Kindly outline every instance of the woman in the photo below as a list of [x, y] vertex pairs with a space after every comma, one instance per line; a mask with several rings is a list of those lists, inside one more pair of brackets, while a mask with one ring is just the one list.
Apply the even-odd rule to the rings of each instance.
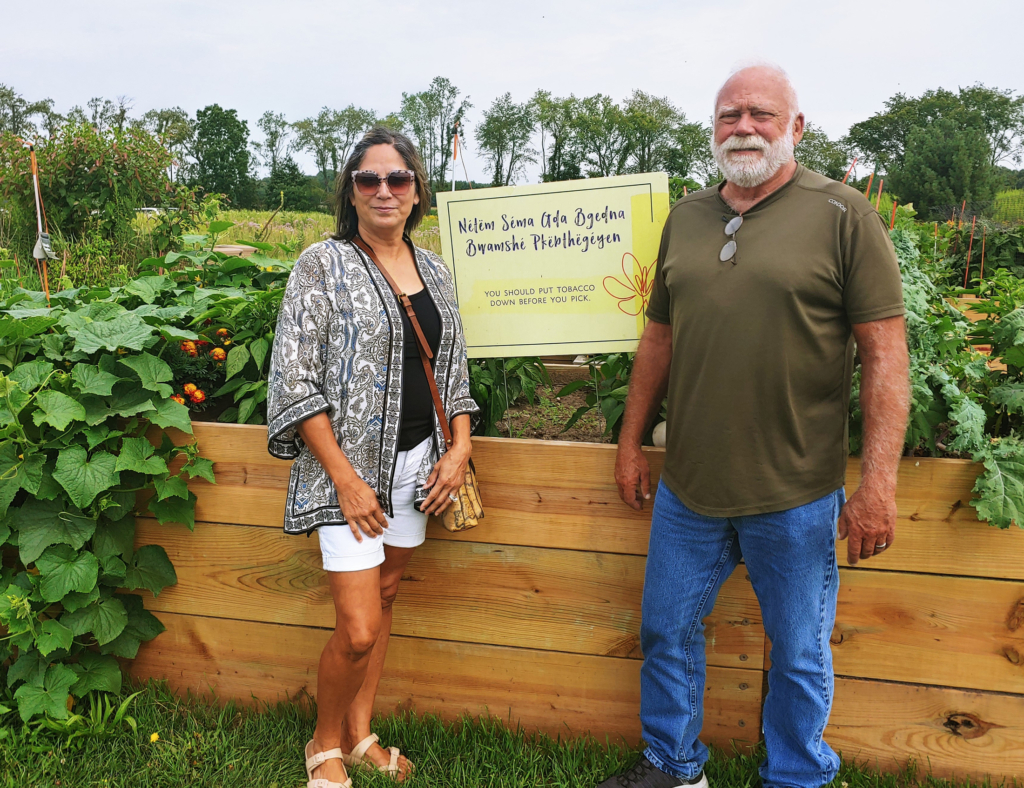
[[[333, 788], [347, 784], [346, 766], [363, 766], [387, 771], [399, 782], [411, 774], [412, 764], [394, 748], [384, 750], [370, 731], [371, 713], [385, 658], [398, 584], [415, 548], [424, 541], [427, 516], [444, 511], [463, 482], [470, 455], [471, 417], [480, 410], [470, 396], [465, 344], [451, 276], [439, 256], [414, 246], [408, 236], [428, 211], [430, 195], [424, 167], [412, 143], [405, 136], [377, 126], [356, 145], [336, 183], [337, 231], [331, 240], [311, 246], [300, 257], [290, 275], [279, 316], [271, 364], [268, 402], [269, 452], [279, 458], [294, 459], [286, 501], [285, 532], [296, 534], [317, 531], [336, 611], [336, 628], [319, 659], [317, 727], [306, 751], [309, 786]], [[409, 297], [433, 355], [433, 372], [453, 434], [453, 445], [445, 446], [411, 324], [382, 273], [364, 249], [368, 249]]]

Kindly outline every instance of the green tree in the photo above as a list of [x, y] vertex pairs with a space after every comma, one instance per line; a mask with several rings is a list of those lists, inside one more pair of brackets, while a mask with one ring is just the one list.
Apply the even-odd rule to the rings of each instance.
[[265, 202], [270, 207], [277, 207], [283, 191], [283, 202], [285, 210], [302, 211], [312, 211], [322, 209], [326, 192], [319, 188], [316, 178], [303, 173], [293, 158], [287, 154], [283, 154], [276, 163], [264, 185], [265, 189]]
[[852, 126], [848, 136], [848, 141], [881, 170], [894, 171], [902, 165], [911, 133], [942, 119], [947, 119], [963, 128], [979, 128], [986, 137], [989, 147], [989, 164], [994, 165], [1007, 161], [1020, 162], [1024, 140], [1024, 96], [1016, 96], [1013, 91], [987, 87], [980, 84], [960, 89], [955, 93], [941, 88], [927, 91], [918, 98], [898, 94], [887, 100], [883, 111]]
[[711, 148], [712, 128], [697, 122], [688, 122], [679, 124], [672, 132], [671, 143], [666, 155], [665, 166], [669, 175], [682, 179], [690, 179], [707, 187], [721, 179]]
[[347, 161], [353, 147], [358, 140], [372, 127], [377, 123], [376, 114], [371, 110], [356, 107], [351, 104], [343, 110], [334, 112], [332, 116], [332, 126], [333, 134], [332, 165], [335, 172], [339, 172]]
[[173, 157], [168, 173], [171, 180], [175, 181], [175, 167], [180, 171], [186, 159], [190, 155], [195, 139], [195, 123], [186, 111], [179, 107], [150, 110], [143, 114], [138, 125], [158, 138]]
[[657, 97], [636, 89], [624, 103], [623, 110], [626, 129], [630, 139], [631, 163], [629, 169], [635, 172], [642, 173], [658, 171], [666, 168], [673, 140], [673, 133], [678, 126], [685, 121], [685, 116], [666, 98]]
[[254, 197], [254, 186], [251, 174], [251, 158], [249, 150], [249, 135], [247, 122], [238, 118], [235, 110], [226, 110], [214, 103], [197, 112], [195, 130], [194, 154], [195, 161], [190, 174], [193, 181], [207, 192], [226, 194], [235, 206], [246, 207], [252, 204]]
[[580, 100], [576, 124], [578, 136], [590, 177], [605, 177], [624, 173], [632, 152], [633, 138], [626, 114], [609, 96], [599, 94]]
[[939, 209], [965, 200], [972, 202], [989, 200], [993, 197], [995, 181], [989, 142], [983, 130], [976, 127], [963, 128], [952, 119], [940, 118], [927, 127], [913, 130], [908, 138], [902, 167], [890, 176], [893, 188], [904, 203], [913, 203], [920, 209]]
[[473, 106], [468, 97], [460, 100], [461, 91], [446, 78], [438, 76], [434, 78], [426, 91], [412, 94], [403, 93], [401, 107], [399, 114], [406, 128], [416, 141], [427, 171], [432, 190], [436, 191], [443, 190], [448, 166], [451, 161], [455, 122], [460, 120], [460, 142], [465, 143], [465, 128], [464, 115]]
[[333, 160], [337, 158], [335, 147], [334, 117], [330, 108], [324, 107], [315, 117], [310, 117], [291, 124], [296, 136], [293, 146], [295, 150], [309, 153], [313, 157], [318, 172], [323, 180], [324, 191], [329, 191], [335, 173], [331, 166]]
[[552, 97], [549, 91], [538, 90], [531, 100], [539, 126], [541, 143], [542, 180], [546, 182], [579, 179], [583, 177], [581, 166], [584, 156], [580, 144], [577, 126], [580, 101], [571, 95], [567, 98]]
[[480, 147], [493, 168], [492, 185], [505, 186], [512, 184], [517, 176], [524, 174], [526, 164], [536, 162], [536, 151], [529, 146], [535, 126], [535, 114], [531, 102], [519, 104], [512, 101], [510, 93], [506, 93], [494, 101], [489, 109], [483, 112], [484, 120], [479, 127], [477, 135]]
[[37, 136], [40, 130], [37, 121], [45, 126], [46, 118], [56, 116], [52, 109], [53, 105], [53, 99], [46, 99], [30, 102], [12, 88], [0, 82], [0, 134], [8, 133], [25, 138], [31, 138]]
[[256, 121], [256, 125], [264, 135], [263, 142], [253, 142], [253, 149], [271, 174], [278, 168], [278, 164], [282, 159], [288, 146], [288, 139], [291, 127], [282, 113], [275, 113], [268, 110]]
[[803, 136], [795, 151], [795, 159], [809, 169], [836, 180], [840, 180], [844, 177], [852, 159], [848, 147], [841, 141], [831, 141], [824, 131], [809, 122], [805, 126]]

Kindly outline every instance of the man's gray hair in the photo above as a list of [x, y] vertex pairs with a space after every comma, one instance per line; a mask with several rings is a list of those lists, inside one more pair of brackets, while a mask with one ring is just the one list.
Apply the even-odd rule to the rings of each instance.
[[717, 112], [721, 93], [727, 83], [738, 74], [749, 69], [758, 69], [767, 71], [774, 75], [783, 83], [786, 100], [790, 110], [789, 122], [791, 122], [799, 113], [799, 104], [797, 94], [787, 73], [780, 65], [766, 61], [755, 60], [740, 63], [734, 68], [716, 93], [713, 117], [717, 117]]

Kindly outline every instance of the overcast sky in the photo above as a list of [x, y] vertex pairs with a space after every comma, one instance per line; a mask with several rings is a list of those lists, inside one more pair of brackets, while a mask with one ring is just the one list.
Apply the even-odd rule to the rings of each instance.
[[[878, 110], [889, 95], [976, 83], [1024, 91], [1021, 39], [1024, 3], [1015, 0], [814, 2], [735, 0], [731, 2], [556, 1], [362, 2], [318, 0], [221, 0], [50, 0], [45, 4], [3, 1], [4, 34], [0, 49], [0, 79], [31, 100], [52, 97], [61, 113], [94, 97], [131, 96], [137, 115], [151, 108], [181, 106], [190, 112], [214, 102], [235, 110], [251, 124], [269, 108], [293, 121], [314, 114], [324, 105], [341, 108], [351, 103], [385, 113], [398, 109], [402, 92], [422, 91], [436, 74], [450, 78], [476, 105], [466, 120], [470, 137], [482, 110], [506, 90], [523, 102], [541, 87], [557, 96], [605, 93], [620, 101], [636, 88], [671, 99], [692, 120], [707, 120], [716, 88], [740, 60], [774, 60], [791, 74], [807, 118], [835, 137]], [[468, 152], [472, 179], [488, 180], [484, 162]]]

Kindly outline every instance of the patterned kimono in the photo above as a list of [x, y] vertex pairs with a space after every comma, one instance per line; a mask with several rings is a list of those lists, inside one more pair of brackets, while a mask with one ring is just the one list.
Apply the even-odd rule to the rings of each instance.
[[[313, 245], [302, 253], [289, 277], [278, 320], [269, 373], [268, 410], [268, 446], [270, 454], [281, 459], [294, 459], [287, 494], [284, 529], [288, 533], [303, 534], [323, 525], [345, 524], [334, 483], [298, 435], [297, 424], [321, 412], [327, 412], [339, 445], [358, 475], [375, 491], [386, 514], [393, 515], [391, 495], [398, 450], [403, 378], [403, 326], [400, 306], [384, 277], [369, 258], [349, 242], [331, 240]], [[440, 314], [442, 331], [433, 373], [449, 419], [466, 412], [475, 418], [480, 411], [470, 394], [466, 346], [450, 272], [439, 256], [415, 247], [415, 265]], [[422, 486], [446, 446], [435, 414], [433, 444], [419, 469], [417, 479]]]

